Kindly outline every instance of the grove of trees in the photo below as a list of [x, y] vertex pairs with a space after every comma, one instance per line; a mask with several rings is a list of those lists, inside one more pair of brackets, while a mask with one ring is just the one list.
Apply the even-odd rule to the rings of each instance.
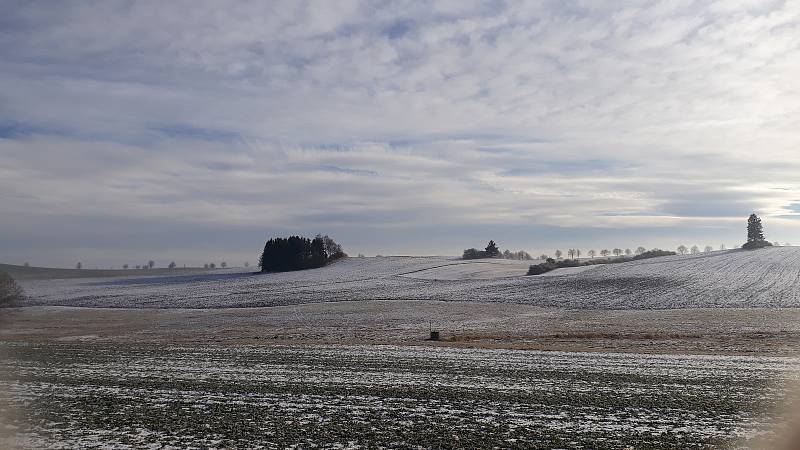
[[262, 252], [259, 262], [262, 272], [278, 272], [308, 269], [321, 267], [334, 260], [347, 256], [340, 245], [328, 236], [318, 235], [313, 239], [297, 236], [292, 236], [288, 238], [273, 238], [267, 241]]
[[495, 241], [490, 240], [484, 250], [480, 250], [475, 248], [470, 248], [463, 251], [462, 259], [472, 259], [493, 258], [500, 257], [508, 259], [532, 259], [528, 253], [524, 251], [512, 252], [508, 250], [501, 252]]

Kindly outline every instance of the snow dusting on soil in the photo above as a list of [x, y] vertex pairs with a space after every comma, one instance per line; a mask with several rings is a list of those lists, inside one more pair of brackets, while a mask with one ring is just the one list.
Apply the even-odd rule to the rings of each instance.
[[486, 259], [484, 260], [459, 261], [406, 274], [404, 276], [412, 278], [431, 280], [456, 280], [489, 279], [524, 276], [527, 272], [530, 265], [541, 261], [521, 261], [497, 259]]
[[796, 379], [800, 361], [793, 358], [681, 356], [593, 353], [578, 353], [383, 346], [226, 347], [120, 346], [93, 343], [3, 344], [0, 389], [9, 393], [0, 408], [20, 410], [17, 418], [4, 430], [6, 442], [17, 442], [24, 448], [134, 448], [166, 446], [212, 448], [309, 448], [437, 447], [442, 448], [728, 448], [759, 436], [778, 418], [775, 413], [787, 394], [784, 381]]
[[31, 305], [48, 305], [153, 308], [212, 308], [291, 305], [319, 302], [371, 300], [423, 300], [505, 302], [575, 309], [646, 309], [742, 307], [800, 307], [800, 249], [793, 247], [777, 247], [750, 252], [742, 251], [715, 252], [708, 254], [665, 257], [618, 264], [602, 265], [579, 271], [557, 271], [550, 276], [505, 276], [510, 270], [516, 274], [518, 262], [471, 263], [443, 257], [403, 257], [349, 258], [321, 269], [275, 274], [211, 273], [204, 275], [22, 281]]

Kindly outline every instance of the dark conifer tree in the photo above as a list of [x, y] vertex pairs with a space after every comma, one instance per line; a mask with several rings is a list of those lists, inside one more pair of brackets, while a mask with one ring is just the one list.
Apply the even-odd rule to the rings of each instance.
[[763, 233], [763, 227], [760, 218], [754, 213], [750, 215], [748, 220], [747, 231], [747, 242], [761, 241], [765, 240]]
[[486, 256], [492, 258], [490, 257], [495, 257], [499, 255], [500, 251], [498, 247], [494, 241], [490, 240], [486, 248], [485, 249]]

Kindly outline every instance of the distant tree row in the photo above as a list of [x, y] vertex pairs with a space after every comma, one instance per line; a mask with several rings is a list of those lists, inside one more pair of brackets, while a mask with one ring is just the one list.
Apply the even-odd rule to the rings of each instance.
[[[148, 263], [143, 265], [135, 265], [134, 268], [137, 269], [152, 269], [155, 265], [154, 261], [148, 261]], [[217, 267], [217, 263], [206, 263], [202, 266], [206, 269], [212, 269]], [[175, 269], [179, 266], [173, 261], [167, 265], [167, 269]], [[227, 262], [222, 261], [219, 265], [219, 267], [224, 268], [228, 266]], [[130, 267], [127, 263], [122, 266], [123, 269], [129, 269]], [[249, 262], [245, 262], [243, 267], [249, 267]], [[184, 268], [186, 267], [184, 264]]]
[[544, 262], [530, 266], [527, 275], [539, 275], [560, 268], [587, 266], [599, 264], [611, 264], [659, 257], [664, 256], [675, 255], [675, 253], [658, 249], [653, 249], [648, 251], [646, 250], [634, 256], [625, 256], [614, 259], [588, 260], [581, 261], [574, 259], [557, 260], [550, 258], [545, 258]]
[[[702, 250], [696, 245], [694, 245], [690, 248], [688, 248], [684, 245], [679, 245], [676, 250], [679, 254], [684, 255], [688, 253], [692, 254], [709, 253], [715, 250], [713, 247], [709, 245], [705, 246]], [[725, 250], [724, 244], [720, 246], [720, 250]]]
[[[646, 252], [645, 248], [640, 246], [634, 251], [629, 248], [623, 249], [619, 248], [615, 248], [611, 250], [605, 249], [600, 250], [599, 252], [593, 249], [588, 250], [586, 254], [592, 259], [599, 255], [604, 258], [606, 258], [613, 254], [614, 256], [619, 257], [623, 255], [629, 256], [634, 255], [640, 255]], [[569, 249], [566, 253], [570, 259], [577, 259], [581, 257], [583, 253], [580, 249]], [[556, 261], [562, 259], [564, 253], [558, 248], [554, 253]], [[549, 259], [549, 255], [544, 254], [538, 258], [544, 260]]]
[[529, 253], [523, 250], [518, 250], [520, 251], [513, 252], [507, 249], [502, 252], [501, 257], [502, 259], [517, 260], [531, 260], [533, 259]]
[[321, 267], [334, 260], [347, 256], [340, 245], [328, 236], [318, 235], [313, 239], [297, 236], [292, 236], [288, 238], [273, 238], [267, 241], [259, 261], [262, 272], [278, 272], [308, 269]]

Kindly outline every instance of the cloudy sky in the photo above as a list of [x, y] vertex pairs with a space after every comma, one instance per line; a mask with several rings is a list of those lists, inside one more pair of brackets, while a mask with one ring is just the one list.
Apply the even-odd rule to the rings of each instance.
[[505, 248], [551, 253], [556, 249], [741, 244], [747, 214], [758, 211], [770, 240], [800, 241], [800, 1], [545, 2], [269, 1], [271, 2], [0, 2], [0, 262], [99, 267], [156, 259], [157, 263], [254, 262], [266, 237], [291, 233], [330, 233], [352, 254], [454, 254], [492, 238]]

